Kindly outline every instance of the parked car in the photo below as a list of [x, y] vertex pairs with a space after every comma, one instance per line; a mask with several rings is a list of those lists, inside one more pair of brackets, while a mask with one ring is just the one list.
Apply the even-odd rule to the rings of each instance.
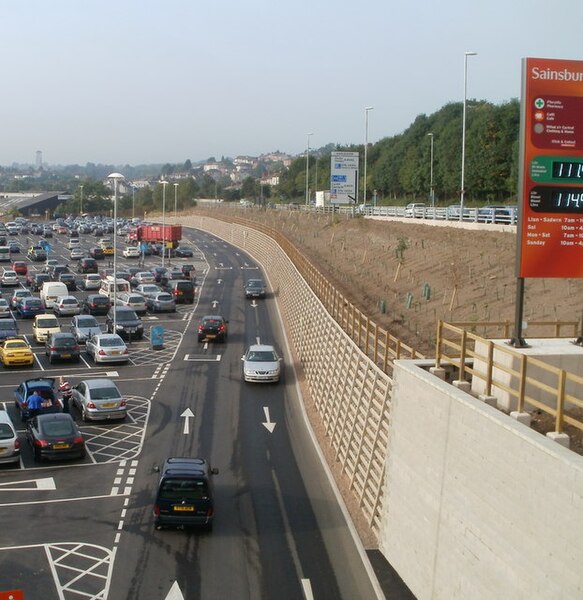
[[88, 273], [85, 277], [78, 282], [78, 287], [82, 290], [99, 290], [101, 286], [102, 279], [98, 273]]
[[103, 260], [105, 256], [102, 248], [98, 247], [94, 247], [90, 248], [89, 253], [90, 257], [94, 259], [95, 260]]
[[83, 421], [125, 419], [127, 412], [127, 402], [116, 385], [112, 380], [103, 378], [98, 378], [94, 379], [84, 380], [72, 388], [72, 404], [77, 407], [81, 414]]
[[145, 314], [147, 310], [146, 300], [145, 297], [138, 293], [134, 292], [123, 292], [118, 294], [116, 301], [116, 306], [124, 306], [132, 309], [138, 314]]
[[76, 279], [74, 274], [66, 272], [59, 275], [58, 280], [66, 285], [68, 291], [75, 291], [77, 288], [77, 284]]
[[127, 246], [123, 251], [122, 253], [125, 258], [138, 258], [142, 255], [138, 247], [132, 246]]
[[195, 296], [195, 287], [191, 281], [182, 279], [183, 280], [173, 280], [169, 281], [166, 287], [166, 291], [172, 296], [176, 303], [186, 303], [193, 304]]
[[75, 315], [71, 321], [70, 330], [78, 344], [85, 343], [87, 339], [93, 335], [101, 333], [100, 325], [95, 317], [91, 315]]
[[27, 423], [26, 436], [33, 450], [35, 461], [53, 459], [82, 458], [86, 456], [85, 442], [76, 424], [70, 414], [66, 413], [42, 414], [34, 417]]
[[11, 317], [12, 315], [9, 304], [7, 300], [3, 298], [0, 298], [0, 318], [4, 318]]
[[255, 344], [250, 346], [242, 357], [243, 365], [243, 379], [247, 382], [271, 382], [275, 383], [279, 381], [281, 372], [281, 359], [272, 345], [260, 344]]
[[155, 278], [156, 283], [160, 283], [163, 274], [168, 270], [166, 267], [157, 266], [152, 268], [151, 271]]
[[148, 297], [157, 294], [162, 291], [158, 285], [154, 284], [139, 284], [135, 289], [136, 292], [147, 298]]
[[22, 318], [32, 318], [36, 316], [45, 312], [45, 308], [43, 303], [41, 299], [34, 296], [28, 296], [21, 299], [18, 303], [16, 307], [17, 314]]
[[11, 254], [20, 254], [21, 252], [21, 247], [19, 243], [13, 240], [8, 243], [8, 244], [10, 251]]
[[[140, 339], [143, 337], [144, 329], [143, 323], [134, 310], [127, 307], [113, 306], [108, 312], [106, 319], [106, 328], [108, 333], [117, 333], [118, 335]], [[115, 317], [115, 332], [114, 329], [114, 315]]]
[[13, 291], [9, 302], [11, 310], [16, 310], [18, 304], [23, 298], [28, 297], [33, 297], [31, 291], [26, 288], [18, 288]]
[[14, 318], [3, 318], [0, 322], [0, 341], [7, 338], [14, 337], [18, 335], [18, 327], [16, 322]]
[[56, 302], [54, 304], [53, 309], [55, 316], [61, 317], [64, 316], [71, 316], [80, 314], [81, 310], [81, 307], [78, 300], [75, 296], [62, 296], [57, 298]]
[[100, 294], [90, 294], [83, 300], [82, 307], [82, 312], [93, 315], [103, 315], [107, 314], [111, 306], [111, 302], [108, 297]]
[[12, 264], [12, 270], [16, 272], [18, 276], [19, 275], [26, 276], [28, 271], [27, 263], [24, 261], [14, 261]]
[[32, 327], [33, 337], [36, 342], [44, 344], [47, 338], [50, 334], [60, 332], [61, 328], [57, 319], [54, 315], [44, 314], [35, 315]]
[[55, 378], [40, 377], [26, 380], [19, 384], [14, 393], [15, 401], [15, 407], [19, 410], [22, 421], [26, 421], [31, 415], [28, 409], [27, 400], [36, 390], [43, 400], [43, 405], [40, 410], [40, 414], [48, 414], [62, 411], [62, 405], [55, 393], [54, 386]]
[[244, 290], [245, 292], [245, 298], [266, 298], [266, 289], [264, 281], [261, 279], [251, 279], [246, 282]]
[[7, 338], [7, 339], [0, 341], [0, 361], [4, 367], [11, 366], [32, 366], [34, 363], [34, 355], [28, 343], [22, 338]]
[[42, 270], [44, 273], [48, 273], [52, 278], [51, 272], [52, 268], [57, 265], [61, 264], [59, 260], [57, 259], [49, 259], [47, 260], [46, 260], [43, 266]]
[[143, 284], [155, 284], [155, 277], [151, 272], [147, 271], [140, 271], [131, 277], [130, 284], [134, 287]]
[[84, 257], [80, 259], [77, 268], [77, 272], [83, 274], [94, 273], [98, 273], [98, 266], [97, 262], [95, 258], [88, 257]]
[[198, 341], [201, 342], [207, 341], [226, 342], [228, 333], [227, 326], [228, 321], [221, 316], [217, 315], [208, 315], [202, 317], [198, 327]]
[[65, 273], [69, 273], [69, 269], [67, 265], [59, 264], [49, 266], [48, 272], [51, 277], [52, 281], [60, 281], [61, 274]]
[[172, 295], [167, 292], [160, 292], [151, 296], [150, 296], [145, 299], [147, 310], [153, 313], [160, 312], [176, 312], [176, 303], [173, 298]]
[[188, 526], [203, 527], [208, 530], [212, 528], [214, 516], [214, 494], [212, 476], [219, 473], [218, 469], [212, 468], [208, 462], [202, 458], [184, 457], [171, 457], [166, 460], [161, 471], [161, 476], [159, 481], [153, 510], [155, 527], [159, 529], [166, 527], [183, 527]]
[[405, 216], [411, 218], [421, 218], [425, 217], [426, 213], [427, 207], [425, 203], [409, 203], [405, 208]]
[[20, 441], [15, 427], [11, 420], [7, 410], [0, 410], [0, 465], [11, 464], [16, 466], [20, 464]]
[[185, 281], [184, 276], [182, 271], [178, 266], [167, 271], [161, 275], [160, 280], [160, 285], [164, 288], [168, 288], [170, 282], [175, 281]]
[[70, 259], [73, 260], [80, 260], [85, 257], [85, 251], [80, 247], [76, 247], [72, 249], [71, 250], [70, 255]]
[[39, 292], [42, 286], [45, 281], [50, 281], [51, 279], [48, 273], [37, 272], [31, 273], [29, 272], [26, 282], [32, 292]]
[[54, 333], [49, 336], [45, 344], [45, 354], [48, 358], [51, 364], [57, 360], [66, 360], [78, 362], [80, 359], [80, 346], [72, 333], [64, 332], [60, 332], [58, 333]]
[[174, 254], [176, 257], [185, 258], [192, 258], [193, 256], [193, 252], [191, 248], [184, 246], [178, 246], [178, 247], [174, 249]]
[[45, 249], [40, 246], [31, 246], [28, 250], [27, 255], [30, 260], [34, 262], [41, 262], [47, 260], [47, 254]]
[[19, 285], [19, 281], [18, 276], [16, 272], [12, 270], [4, 270], [0, 277], [0, 283], [2, 287], [13, 287]]
[[86, 350], [88, 355], [93, 358], [95, 363], [112, 363], [127, 362], [129, 359], [129, 351], [123, 339], [117, 334], [96, 334], [86, 340]]

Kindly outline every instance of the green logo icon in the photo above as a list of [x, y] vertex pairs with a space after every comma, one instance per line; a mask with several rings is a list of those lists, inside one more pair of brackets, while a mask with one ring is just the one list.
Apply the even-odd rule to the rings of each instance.
[[537, 109], [541, 109], [544, 108], [545, 104], [545, 103], [544, 99], [540, 98], [537, 98], [534, 102], [534, 104]]

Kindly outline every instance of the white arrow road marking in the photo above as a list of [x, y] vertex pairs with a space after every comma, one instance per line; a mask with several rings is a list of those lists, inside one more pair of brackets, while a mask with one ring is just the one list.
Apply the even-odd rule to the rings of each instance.
[[254, 299], [251, 303], [251, 306], [255, 308], [255, 307], [259, 306], [258, 305]]
[[[14, 482], [0, 483], [0, 491], [25, 491], [48, 490], [56, 490], [56, 485], [54, 479], [51, 477], [48, 478], [36, 479]], [[10, 487], [12, 486], [26, 484], [30, 484], [31, 482], [35, 486], [27, 487]]]
[[313, 600], [314, 596], [313, 595], [313, 591], [312, 591], [310, 579], [302, 578], [301, 581], [304, 597], [307, 600]]
[[217, 284], [220, 284], [218, 285], [222, 284], [222, 281], [224, 281], [220, 278], [217, 279]]
[[188, 434], [190, 433], [189, 426], [190, 421], [188, 420], [192, 417], [194, 417], [194, 414], [190, 408], [186, 408], [180, 416], [185, 418], [183, 434]]
[[180, 588], [177, 582], [178, 581], [175, 581], [164, 600], [184, 600], [184, 597]]
[[217, 300], [213, 300], [211, 303], [213, 308], [216, 308], [219, 303]]
[[262, 423], [265, 428], [271, 433], [274, 431], [276, 424], [275, 422], [271, 422], [269, 412], [269, 407], [263, 407], [263, 409], [265, 416], [266, 422]]

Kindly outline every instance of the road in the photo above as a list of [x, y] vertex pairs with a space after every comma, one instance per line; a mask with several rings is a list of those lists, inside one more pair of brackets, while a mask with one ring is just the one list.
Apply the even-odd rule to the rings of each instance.
[[[194, 249], [194, 261], [198, 277], [198, 294], [194, 305], [180, 306], [177, 314], [144, 317], [146, 333], [153, 324], [165, 327], [165, 349], [150, 351], [148, 338], [131, 343], [129, 365], [96, 366], [84, 355], [81, 364], [48, 364], [42, 347], [35, 347], [36, 363], [32, 369], [4, 369], [0, 385], [1, 399], [23, 434], [13, 403], [13, 390], [24, 378], [66, 375], [73, 385], [85, 377], [110, 376], [128, 398], [129, 416], [124, 423], [83, 423], [75, 413], [89, 450], [86, 460], [36, 465], [22, 434], [23, 457], [20, 470], [0, 469], [0, 589], [24, 589], [26, 598], [47, 600], [86, 597], [98, 599], [275, 598], [376, 598], [377, 588], [324, 469], [304, 421], [297, 385], [274, 299], [245, 301], [242, 287], [246, 278], [262, 276], [259, 266], [235, 248], [204, 232], [188, 231], [188, 244]], [[167, 456], [206, 456], [219, 471], [215, 479], [215, 522], [213, 531], [154, 530], [152, 509], [159, 468]], [[284, 375], [279, 385], [244, 384], [241, 375], [241, 358], [246, 346], [257, 341], [274, 344], [284, 356]], [[206, 314], [221, 314], [229, 320], [229, 335], [226, 344], [198, 343], [195, 331], [199, 318]], [[63, 238], [54, 238], [54, 256], [68, 257]], [[21, 332], [30, 339], [30, 321], [19, 321]], [[147, 267], [160, 263], [160, 257], [147, 257]], [[180, 416], [189, 408], [194, 417]], [[120, 257], [120, 265], [133, 263]], [[91, 243], [82, 236], [82, 247]]]

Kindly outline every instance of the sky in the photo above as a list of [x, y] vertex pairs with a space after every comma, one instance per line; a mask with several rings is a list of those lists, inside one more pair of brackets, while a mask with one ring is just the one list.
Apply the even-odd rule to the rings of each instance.
[[365, 137], [365, 108], [369, 106], [368, 142], [402, 133], [419, 114], [430, 115], [448, 103], [464, 100], [464, 52], [478, 52], [468, 58], [467, 97], [498, 104], [520, 96], [521, 58], [529, 57], [583, 60], [583, 0], [464, 0], [398, 0], [319, 0], [288, 2], [273, 0], [197, 0], [22, 0], [0, 3], [0, 164], [33, 163], [38, 149], [46, 165], [100, 163], [111, 165], [197, 162], [211, 157], [257, 155], [279, 150], [296, 156], [306, 150], [309, 133], [310, 149], [330, 144], [363, 144]]

